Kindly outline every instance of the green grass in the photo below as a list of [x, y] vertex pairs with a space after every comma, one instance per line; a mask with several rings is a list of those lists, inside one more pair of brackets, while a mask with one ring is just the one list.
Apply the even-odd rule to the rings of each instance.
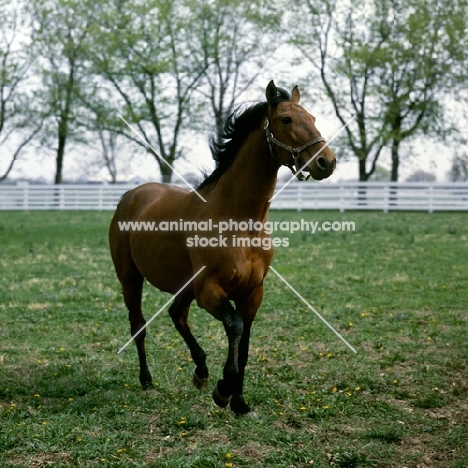
[[[356, 222], [356, 232], [295, 233], [289, 236], [290, 248], [277, 248], [273, 265], [358, 351], [355, 355], [272, 273], [266, 278], [265, 297], [253, 329], [250, 358], [246, 376], [246, 399], [255, 409], [255, 418], [238, 418], [228, 410], [219, 410], [211, 401], [210, 392], [201, 393], [191, 386], [192, 363], [187, 349], [167, 314], [162, 314], [150, 325], [147, 349], [156, 389], [145, 393], [138, 384], [138, 365], [134, 345], [118, 356], [116, 352], [129, 338], [129, 324], [107, 246], [107, 228], [112, 212], [4, 212], [0, 214], [0, 324], [0, 467], [21, 467], [215, 467], [445, 467], [460, 468], [468, 466], [468, 373], [467, 369], [468, 227], [465, 214], [449, 213], [271, 212], [270, 220], [348, 220]], [[191, 326], [207, 352], [212, 386], [220, 374], [228, 345], [221, 325], [203, 311], [192, 306]], [[147, 285], [144, 294], [144, 309], [147, 319], [170, 298]]]

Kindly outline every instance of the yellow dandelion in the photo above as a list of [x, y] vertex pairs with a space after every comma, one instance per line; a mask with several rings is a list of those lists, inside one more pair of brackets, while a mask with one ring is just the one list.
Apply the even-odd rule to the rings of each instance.
[[230, 453], [226, 453], [226, 458], [231, 459], [235, 456]]
[[337, 392], [337, 387], [334, 387], [332, 390], [332, 392]]
[[300, 409], [301, 411], [305, 411], [307, 408], [304, 406], [303, 405]]

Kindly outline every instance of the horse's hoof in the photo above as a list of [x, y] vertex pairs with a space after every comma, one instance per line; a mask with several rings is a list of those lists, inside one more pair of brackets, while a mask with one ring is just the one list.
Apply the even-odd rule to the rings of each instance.
[[213, 391], [212, 396], [214, 403], [221, 408], [224, 408], [228, 406], [231, 400], [231, 396], [227, 397], [222, 396], [219, 392], [218, 389], [218, 385], [216, 385]]
[[257, 414], [255, 411], [251, 410], [249, 412], [245, 413], [235, 413], [237, 417], [241, 418], [252, 419], [257, 419]]
[[193, 384], [197, 389], [201, 391], [205, 391], [207, 387], [208, 383], [208, 378], [201, 378], [197, 375], [195, 370], [193, 371], [192, 380]]
[[242, 395], [233, 395], [232, 399], [230, 403], [231, 410], [237, 415], [240, 416], [253, 416], [254, 414], [251, 408], [250, 407], [245, 401]]

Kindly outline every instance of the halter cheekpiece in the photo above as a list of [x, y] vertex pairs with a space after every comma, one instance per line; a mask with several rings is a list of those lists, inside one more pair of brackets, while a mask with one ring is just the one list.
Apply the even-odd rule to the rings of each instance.
[[308, 180], [310, 174], [305, 176], [301, 170], [301, 167], [299, 163], [299, 155], [302, 151], [311, 146], [315, 145], [317, 143], [327, 141], [322, 137], [318, 137], [309, 141], [301, 146], [297, 147], [292, 147], [284, 144], [275, 138], [270, 130], [270, 125], [269, 120], [267, 117], [264, 124], [264, 128], [271, 155], [275, 158], [272, 148], [273, 144], [291, 153], [294, 163], [295, 164], [286, 164], [286, 165], [296, 177], [299, 180]]

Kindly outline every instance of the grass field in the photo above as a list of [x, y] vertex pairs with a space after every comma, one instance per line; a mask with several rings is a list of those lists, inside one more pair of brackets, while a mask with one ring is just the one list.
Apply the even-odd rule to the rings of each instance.
[[[271, 212], [270, 220], [350, 220], [356, 223], [356, 232], [296, 233], [290, 236], [290, 248], [278, 248], [272, 265], [359, 351], [355, 355], [271, 272], [266, 280], [266, 295], [253, 329], [250, 358], [246, 376], [246, 399], [255, 409], [255, 418], [238, 418], [228, 410], [219, 410], [210, 399], [211, 388], [220, 376], [227, 346], [222, 325], [194, 306], [190, 317], [194, 332], [206, 350], [211, 376], [209, 392], [199, 393], [191, 384], [192, 363], [187, 349], [166, 312], [150, 324], [147, 349], [156, 389], [145, 392], [139, 387], [136, 351], [133, 345], [117, 356], [117, 351], [129, 338], [129, 323], [108, 251], [107, 229], [112, 212], [4, 212], [0, 214], [0, 278], [0, 467], [11, 467], [214, 467], [449, 467], [468, 467], [468, 224], [466, 214], [449, 213]], [[143, 306], [148, 320], [170, 297], [146, 285]]]

